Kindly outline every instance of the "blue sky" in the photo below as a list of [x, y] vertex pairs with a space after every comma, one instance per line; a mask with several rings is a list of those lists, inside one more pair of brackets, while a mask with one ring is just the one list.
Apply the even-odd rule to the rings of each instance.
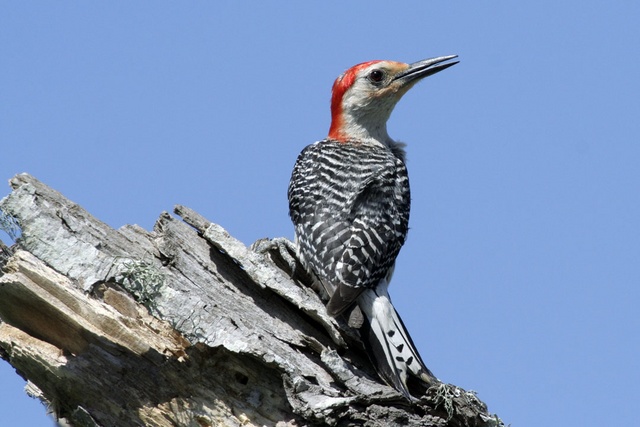
[[[292, 236], [285, 193], [294, 161], [302, 147], [327, 135], [330, 88], [335, 77], [351, 65], [374, 58], [407, 61], [458, 53], [461, 63], [415, 86], [398, 105], [389, 123], [390, 136], [408, 143], [408, 163], [413, 199], [410, 236], [399, 257], [390, 293], [427, 365], [443, 380], [474, 391], [506, 422], [518, 427], [630, 425], [637, 423], [637, 410], [629, 401], [640, 382], [640, 315], [640, 77], [640, 2], [629, 2], [449, 2], [257, 2], [241, 5], [236, 2], [3, 2], [0, 6], [0, 179], [5, 182], [16, 173], [30, 172], [115, 228], [134, 222], [150, 230], [159, 214], [179, 203], [195, 209], [248, 244], [261, 237]], [[23, 394], [24, 382], [6, 362], [0, 362], [0, 417], [6, 425], [51, 426], [44, 407]]]

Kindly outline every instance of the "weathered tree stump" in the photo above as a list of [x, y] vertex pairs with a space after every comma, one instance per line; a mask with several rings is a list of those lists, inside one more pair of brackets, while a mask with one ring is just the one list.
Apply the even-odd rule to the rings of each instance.
[[163, 212], [151, 233], [133, 225], [114, 230], [54, 190], [23, 173], [9, 181], [14, 191], [0, 202], [3, 227], [17, 238], [15, 246], [0, 246], [0, 354], [29, 382], [27, 388], [53, 409], [55, 416], [77, 426], [162, 426], [319, 425], [496, 426], [502, 424], [473, 393], [448, 384], [433, 386], [419, 402], [412, 405], [393, 389], [381, 383], [358, 343], [355, 332], [326, 314], [323, 303], [310, 287], [309, 279], [298, 272], [293, 278], [277, 251], [262, 254], [253, 251], [192, 210], [178, 205], [174, 211], [183, 221]]

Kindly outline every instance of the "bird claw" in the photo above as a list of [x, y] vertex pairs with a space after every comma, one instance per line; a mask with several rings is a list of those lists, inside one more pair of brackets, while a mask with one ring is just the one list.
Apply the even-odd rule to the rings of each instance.
[[290, 272], [290, 276], [293, 277], [296, 272], [298, 261], [295, 255], [297, 250], [295, 244], [287, 238], [281, 237], [271, 239], [265, 238], [257, 241], [250, 246], [252, 250], [263, 255], [272, 254], [277, 253], [284, 264], [286, 264]]

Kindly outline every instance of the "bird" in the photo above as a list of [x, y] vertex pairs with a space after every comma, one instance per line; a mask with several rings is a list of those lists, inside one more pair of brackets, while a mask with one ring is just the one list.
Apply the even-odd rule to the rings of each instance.
[[457, 54], [422, 60], [411, 64], [386, 60], [377, 60], [360, 63], [343, 72], [333, 83], [331, 99], [331, 123], [327, 137], [305, 147], [296, 160], [288, 188], [289, 214], [295, 229], [294, 247], [303, 267], [320, 282], [328, 298], [326, 309], [329, 315], [337, 317], [356, 305], [364, 316], [360, 335], [379, 376], [409, 400], [415, 400], [408, 388], [409, 377], [414, 377], [428, 386], [438, 381], [425, 365], [389, 296], [388, 289], [397, 256], [407, 237], [410, 209], [410, 190], [405, 158], [405, 144], [392, 139], [387, 132], [387, 122], [398, 101], [419, 81], [457, 64]]

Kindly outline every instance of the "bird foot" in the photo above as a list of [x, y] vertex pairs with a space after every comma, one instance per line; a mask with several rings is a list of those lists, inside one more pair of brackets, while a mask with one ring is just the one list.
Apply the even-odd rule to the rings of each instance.
[[296, 255], [296, 247], [294, 243], [288, 239], [283, 237], [273, 238], [274, 239], [263, 238], [253, 243], [250, 248], [252, 250], [263, 255], [269, 255], [273, 258], [274, 255], [281, 259], [282, 263], [278, 263], [278, 261], [274, 259], [275, 264], [284, 264], [288, 267], [290, 276], [293, 277], [296, 272], [298, 261]]

